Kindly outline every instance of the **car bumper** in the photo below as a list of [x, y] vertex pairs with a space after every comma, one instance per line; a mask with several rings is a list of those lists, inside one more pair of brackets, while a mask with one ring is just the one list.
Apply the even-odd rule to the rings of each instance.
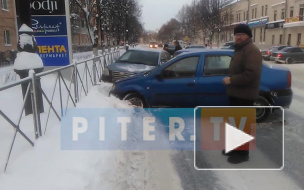
[[283, 90], [275, 90], [270, 92], [273, 100], [273, 106], [280, 106], [284, 108], [289, 108], [292, 102], [293, 94], [292, 89], [285, 89]]
[[285, 64], [285, 59], [283, 59], [276, 57], [275, 60], [276, 62]]
[[262, 56], [264, 60], [270, 60], [270, 55], [264, 55]]
[[102, 75], [101, 80], [104, 82], [112, 82], [112, 79], [110, 75]]

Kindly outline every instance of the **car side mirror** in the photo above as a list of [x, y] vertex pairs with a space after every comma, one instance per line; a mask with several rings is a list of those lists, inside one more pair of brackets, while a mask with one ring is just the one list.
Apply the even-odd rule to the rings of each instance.
[[156, 79], [160, 80], [164, 79], [163, 78], [162, 74], [156, 74], [155, 77]]

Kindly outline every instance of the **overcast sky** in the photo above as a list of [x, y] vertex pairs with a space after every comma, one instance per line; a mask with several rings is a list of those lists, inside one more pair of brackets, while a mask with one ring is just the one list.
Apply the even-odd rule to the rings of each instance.
[[145, 29], [148, 30], [153, 30], [160, 29], [161, 26], [167, 22], [172, 18], [176, 18], [177, 12], [181, 9], [184, 4], [191, 4], [192, 0], [139, 0], [139, 3], [143, 6], [142, 9], [142, 20], [144, 24]]

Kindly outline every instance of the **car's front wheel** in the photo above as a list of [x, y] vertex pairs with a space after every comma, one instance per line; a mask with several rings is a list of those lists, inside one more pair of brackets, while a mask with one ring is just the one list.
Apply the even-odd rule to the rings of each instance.
[[271, 112], [271, 109], [269, 108], [264, 107], [267, 106], [271, 106], [271, 105], [264, 97], [260, 96], [254, 101], [254, 106], [261, 106], [261, 108], [256, 108], [256, 121], [259, 123], [263, 121], [268, 117]]
[[139, 108], [143, 108], [147, 107], [147, 105], [143, 97], [136, 93], [130, 93], [126, 95], [123, 99], [124, 100], [128, 102], [130, 102], [128, 103], [134, 107]]

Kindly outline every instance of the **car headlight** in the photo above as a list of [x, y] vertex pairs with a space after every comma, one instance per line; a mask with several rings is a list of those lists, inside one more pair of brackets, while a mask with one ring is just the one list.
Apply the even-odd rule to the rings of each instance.
[[151, 48], [154, 46], [150, 45]]
[[102, 75], [110, 75], [109, 70], [108, 68], [105, 68], [102, 73], [104, 74]]

